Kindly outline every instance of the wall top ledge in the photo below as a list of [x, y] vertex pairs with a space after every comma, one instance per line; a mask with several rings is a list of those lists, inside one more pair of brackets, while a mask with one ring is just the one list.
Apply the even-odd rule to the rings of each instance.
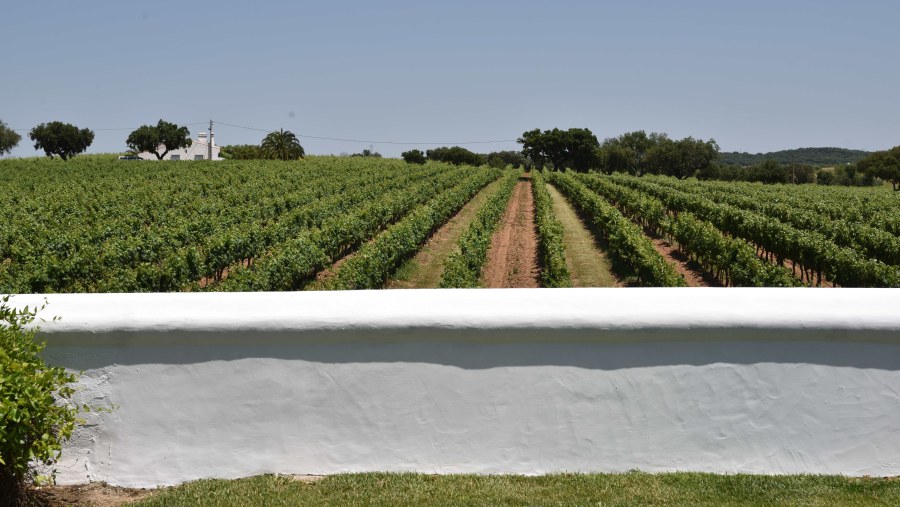
[[866, 339], [866, 334], [879, 341], [900, 342], [900, 289], [698, 289], [630, 288], [624, 289], [462, 289], [255, 293], [42, 294], [14, 295], [10, 302], [17, 307], [41, 305], [45, 299], [49, 306], [39, 314], [46, 321], [38, 323], [46, 334], [256, 331], [260, 333], [351, 331], [371, 332], [426, 328], [450, 331], [473, 329], [587, 331], [597, 334], [649, 330], [763, 330], [798, 331], [800, 335], [819, 332], [850, 339]]

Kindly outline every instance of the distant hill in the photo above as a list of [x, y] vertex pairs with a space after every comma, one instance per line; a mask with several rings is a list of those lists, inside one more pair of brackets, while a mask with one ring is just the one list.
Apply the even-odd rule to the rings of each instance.
[[857, 162], [872, 152], [831, 147], [823, 147], [819, 148], [801, 148], [765, 153], [752, 154], [744, 152], [721, 152], [720, 161], [724, 164], [730, 165], [749, 166], [758, 164], [767, 159], [771, 159], [783, 164], [798, 163], [820, 166], [836, 165]]

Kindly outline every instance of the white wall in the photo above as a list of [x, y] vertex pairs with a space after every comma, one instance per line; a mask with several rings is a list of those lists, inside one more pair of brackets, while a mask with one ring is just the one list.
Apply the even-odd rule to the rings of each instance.
[[[208, 159], [209, 153], [209, 146], [205, 137], [191, 141], [191, 145], [185, 148], [170, 150], [163, 158], [163, 160], [172, 160], [174, 155], [178, 156], [180, 160], [195, 160], [195, 156], [201, 156], [203, 160], [222, 160], [220, 153], [221, 148], [213, 140], [212, 153], [212, 158]], [[151, 152], [142, 152], [137, 155], [144, 160], [158, 160], [157, 156]], [[165, 148], [161, 145], [159, 151], [162, 152]]]
[[[49, 295], [45, 318], [59, 314], [61, 321], [43, 323], [49, 361], [83, 371], [81, 399], [114, 409], [89, 416], [89, 423], [68, 445], [58, 471], [62, 484], [101, 480], [124, 486], [168, 485], [203, 477], [239, 477], [267, 472], [319, 474], [368, 470], [537, 474], [562, 471], [689, 470], [721, 472], [899, 475], [900, 467], [900, 291], [872, 289], [529, 289], [525, 290], [440, 290], [356, 292]], [[23, 305], [43, 298], [20, 295], [13, 300]]]

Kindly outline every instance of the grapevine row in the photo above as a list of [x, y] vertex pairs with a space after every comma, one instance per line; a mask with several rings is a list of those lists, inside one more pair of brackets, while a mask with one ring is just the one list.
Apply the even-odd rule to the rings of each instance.
[[[222, 283], [217, 285], [215, 290], [238, 291], [261, 291], [298, 290], [315, 277], [316, 273], [324, 269], [345, 253], [354, 249], [371, 238], [385, 227], [399, 220], [418, 206], [444, 190], [453, 186], [459, 180], [459, 171], [442, 173], [438, 178], [414, 186], [391, 191], [351, 213], [339, 215], [326, 220], [320, 228], [303, 231], [296, 237], [278, 246], [276, 250], [247, 268], [237, 266]], [[485, 169], [471, 169], [476, 172]]]
[[800, 208], [792, 204], [769, 200], [762, 192], [750, 193], [742, 192], [737, 188], [719, 188], [700, 185], [683, 185], [673, 184], [674, 180], [660, 178], [653, 180], [660, 184], [673, 187], [693, 193], [700, 193], [716, 202], [754, 211], [766, 216], [780, 220], [799, 229], [819, 232], [836, 244], [856, 250], [870, 258], [876, 259], [890, 265], [900, 266], [900, 237], [883, 230], [864, 223], [846, 220], [841, 218], [834, 219], [821, 213]]
[[458, 242], [458, 250], [450, 254], [445, 262], [444, 270], [439, 284], [440, 288], [468, 288], [479, 287], [482, 270], [494, 231], [507, 207], [519, 177], [519, 171], [510, 171], [505, 176], [500, 186], [477, 213], [474, 220]]
[[710, 222], [718, 229], [730, 235], [748, 240], [769, 256], [773, 256], [777, 264], [782, 265], [785, 260], [791, 260], [799, 266], [807, 282], [811, 282], [815, 273], [815, 284], [821, 284], [823, 277], [839, 285], [849, 287], [900, 287], [900, 270], [876, 260], [867, 259], [854, 250], [836, 245], [821, 234], [797, 229], [772, 218], [725, 204], [716, 203], [709, 199], [639, 178], [612, 176], [614, 181], [648, 193], [660, 199], [668, 209], [678, 212], [690, 212], [702, 220]]
[[787, 269], [760, 260], [756, 255], [755, 249], [744, 240], [725, 235], [709, 223], [700, 220], [688, 211], [671, 215], [659, 199], [611, 182], [607, 178], [594, 175], [579, 175], [578, 179], [592, 190], [617, 205], [622, 212], [645, 227], [653, 229], [657, 234], [664, 234], [672, 239], [693, 259], [727, 286], [791, 287], [802, 285]]
[[572, 283], [565, 259], [565, 247], [563, 239], [563, 227], [554, 214], [551, 196], [547, 190], [544, 178], [540, 171], [532, 171], [532, 191], [534, 200], [535, 216], [535, 222], [538, 235], [539, 250], [541, 269], [540, 279], [542, 287], [571, 287]]
[[639, 285], [648, 286], [682, 286], [686, 285], [684, 280], [664, 258], [657, 252], [652, 243], [644, 234], [641, 228], [622, 215], [616, 208], [598, 196], [569, 174], [559, 173], [550, 173], [550, 182], [559, 189], [588, 221], [593, 229], [608, 245], [607, 250], [614, 262], [627, 267], [635, 274]]
[[394, 273], [401, 263], [415, 253], [434, 232], [457, 212], [483, 187], [500, 176], [499, 171], [475, 172], [459, 185], [439, 195], [379, 235], [371, 242], [366, 244], [351, 258], [339, 268], [335, 276], [325, 287], [331, 290], [366, 289], [379, 288]]

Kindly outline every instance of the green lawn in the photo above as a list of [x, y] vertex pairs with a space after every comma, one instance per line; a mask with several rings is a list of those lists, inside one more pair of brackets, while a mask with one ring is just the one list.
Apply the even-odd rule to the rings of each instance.
[[203, 480], [168, 489], [134, 505], [145, 506], [233, 506], [264, 505], [268, 506], [371, 505], [395, 506], [400, 505], [504, 505], [681, 506], [777, 505], [818, 506], [900, 506], [900, 479], [852, 478], [833, 476], [808, 476], [718, 475], [694, 473], [651, 474], [632, 472], [623, 474], [562, 474], [532, 477], [512, 476], [391, 474], [383, 473], [336, 475], [311, 483], [300, 482], [284, 476], [261, 476], [233, 481]]

